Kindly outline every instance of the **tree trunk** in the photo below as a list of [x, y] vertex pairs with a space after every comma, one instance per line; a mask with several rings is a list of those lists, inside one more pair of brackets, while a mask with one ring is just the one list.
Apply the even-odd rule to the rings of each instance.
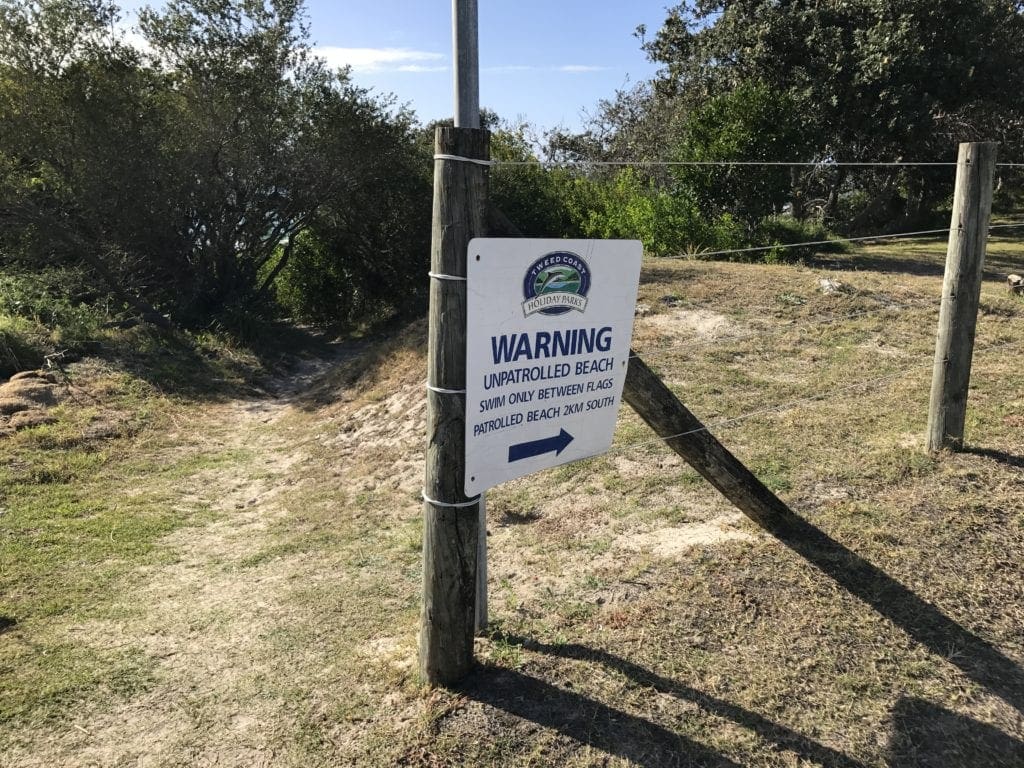
[[847, 171], [840, 167], [835, 181], [830, 188], [828, 196], [823, 212], [823, 218], [824, 222], [834, 222], [837, 215], [840, 190], [847, 177]]

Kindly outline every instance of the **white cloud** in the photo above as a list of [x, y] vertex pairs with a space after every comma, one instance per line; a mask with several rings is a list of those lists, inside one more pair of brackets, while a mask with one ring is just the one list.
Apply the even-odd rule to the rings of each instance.
[[605, 71], [609, 70], [609, 67], [588, 65], [565, 65], [557, 68], [558, 71], [568, 73], [585, 73]]
[[421, 73], [441, 72], [448, 71], [449, 67], [446, 65], [439, 65], [435, 66], [411, 64], [412, 65], [402, 65], [396, 68], [396, 71], [400, 72]]
[[449, 67], [436, 62], [444, 62], [446, 57], [439, 53], [401, 48], [351, 48], [327, 46], [313, 48], [313, 54], [323, 59], [333, 68], [350, 67], [356, 72], [400, 71], [405, 72], [431, 72], [444, 71]]
[[126, 20], [122, 20], [114, 25], [113, 33], [115, 37], [125, 44], [135, 49], [144, 54], [153, 54], [154, 52], [149, 43], [138, 28]]

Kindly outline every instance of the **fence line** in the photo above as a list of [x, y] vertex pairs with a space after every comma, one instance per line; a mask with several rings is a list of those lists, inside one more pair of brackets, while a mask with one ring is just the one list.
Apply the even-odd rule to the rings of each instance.
[[[838, 243], [856, 242], [938, 234], [948, 233], [950, 228], [940, 229], [856, 237], [850, 238], [838, 238], [826, 240], [790, 243], [706, 252], [700, 252], [693, 255], [705, 257], [741, 253], [747, 253], [772, 250]], [[686, 256], [672, 257], [673, 258], [687, 258]]]
[[[728, 342], [770, 338], [788, 331], [828, 324], [893, 311], [902, 311], [927, 308], [932, 309], [931, 305], [890, 304], [886, 306], [863, 310], [844, 315], [820, 315], [792, 320], [781, 325], [754, 332], [721, 336], [688, 342], [659, 345], [655, 352], [684, 348], [693, 349]], [[645, 351], [645, 355], [631, 355], [628, 359], [638, 358], [648, 356]], [[705, 309], [705, 305], [691, 305], [692, 308]]]
[[[785, 411], [809, 403], [834, 399], [835, 394], [861, 389], [867, 389], [882, 383], [894, 380], [925, 367], [933, 367], [933, 360], [929, 359], [926, 363], [919, 362], [896, 372], [872, 379], [864, 380], [842, 387], [833, 389], [827, 394], [818, 394], [795, 399], [764, 408], [730, 417], [696, 429], [652, 439], [634, 442], [612, 447], [607, 453], [621, 453], [632, 449], [666, 442], [673, 439], [712, 430], [727, 429], [756, 416]], [[998, 349], [1024, 345], [1024, 341], [1015, 340], [990, 345], [976, 351], [982, 353]]]
[[[699, 161], [620, 160], [535, 160], [491, 160], [488, 164], [492, 166], [511, 166], [604, 167], [757, 167], [805, 167], [828, 168], [853, 167], [956, 167], [958, 162], [886, 162], [880, 161], [858, 162], [808, 161], [743, 161], [739, 160]], [[449, 157], [443, 159], [463, 159]]]
[[[812, 167], [816, 168], [935, 167], [957, 167], [958, 161], [848, 161], [759, 161], [737, 160], [687, 161], [648, 160], [547, 160], [537, 159], [521, 160], [479, 159], [446, 154], [432, 156], [436, 160], [441, 159], [472, 163], [492, 167], [508, 166], [513, 167], [527, 167], [531, 166], [546, 167], [639, 167]], [[995, 167], [1015, 168], [1024, 167], [1024, 163], [996, 163]]]
[[[784, 249], [840, 243], [851, 243], [911, 237], [917, 237], [940, 234], [946, 234], [950, 232], [950, 228], [938, 229], [845, 238], [835, 238], [826, 240], [785, 243], [763, 246], [750, 247], [702, 252], [666, 258], [683, 259], [697, 257], [704, 257], [770, 251], [777, 249]], [[1024, 222], [1010, 224], [992, 225], [989, 229], [1015, 228], [1024, 226]]]

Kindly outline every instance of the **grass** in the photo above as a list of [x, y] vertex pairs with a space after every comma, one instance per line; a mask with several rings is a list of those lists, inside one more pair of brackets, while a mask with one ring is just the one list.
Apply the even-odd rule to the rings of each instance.
[[[123, 609], [114, 598], [140, 567], [150, 567], [174, 557], [158, 544], [169, 534], [183, 525], [197, 525], [209, 520], [210, 510], [202, 505], [182, 506], [175, 483], [215, 461], [218, 457], [159, 459], [160, 431], [167, 429], [180, 406], [157, 396], [152, 389], [123, 374], [92, 371], [72, 391], [86, 407], [77, 408], [72, 400], [56, 409], [57, 423], [26, 430], [5, 440], [0, 458], [0, 574], [3, 584], [0, 609], [7, 631], [0, 642], [0, 673], [6, 681], [0, 696], [0, 734], [13, 723], [60, 721], [81, 702], [125, 698], [147, 688], [153, 675], [153, 661], [130, 643], [114, 648], [91, 648], [75, 643], [67, 625], [121, 614]], [[102, 438], [87, 438], [89, 427], [98, 422], [105, 425]], [[93, 405], [102, 396], [103, 408]]]
[[[1024, 556], [1024, 371], [1013, 343], [1021, 336], [1024, 301], [1007, 295], [999, 275], [1024, 266], [1024, 242], [993, 238], [971, 389], [966, 452], [930, 457], [922, 449], [944, 246], [934, 239], [862, 247], [818, 263], [767, 266], [686, 261], [646, 263], [639, 301], [651, 309], [638, 323], [633, 345], [716, 435], [807, 522], [805, 535], [787, 544], [757, 531], [660, 442], [625, 408], [611, 453], [504, 485], [488, 493], [491, 629], [477, 643], [478, 670], [458, 689], [427, 691], [414, 674], [420, 579], [423, 328], [419, 325], [343, 364], [289, 406], [257, 394], [233, 372], [230, 350], [203, 359], [239, 385], [231, 392], [199, 397], [193, 368], [156, 376], [83, 367], [76, 376], [96, 400], [60, 409], [58, 423], [21, 432], [1, 448], [0, 749], [8, 764], [196, 763], [309, 765], [720, 766], [1015, 766], [1024, 762], [1021, 566]], [[96, 419], [119, 424], [116, 435], [99, 440], [82, 437]], [[825, 275], [844, 286], [837, 294], [820, 290]]]
[[[131, 620], [146, 607], [124, 599], [124, 590], [137, 582], [140, 569], [159, 568], [179, 558], [164, 542], [181, 528], [206, 525], [219, 516], [208, 499], [183, 497], [182, 490], [202, 477], [252, 460], [253, 450], [241, 445], [222, 450], [195, 440], [184, 425], [216, 403], [237, 397], [266, 375], [254, 356], [211, 336], [196, 340], [138, 329], [106, 331], [101, 344], [106, 359], [90, 358], [58, 370], [66, 387], [66, 400], [50, 412], [56, 422], [20, 431], [0, 443], [0, 671], [0, 752], [17, 740], [17, 729], [67, 721], [68, 712], [137, 696], [153, 687], [156, 664], [139, 643], [130, 640], [105, 646], [83, 641], [94, 622]], [[26, 320], [15, 325], [44, 343]]]

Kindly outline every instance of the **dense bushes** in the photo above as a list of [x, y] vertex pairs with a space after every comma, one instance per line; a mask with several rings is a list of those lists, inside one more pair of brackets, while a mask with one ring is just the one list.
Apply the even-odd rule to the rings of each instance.
[[90, 283], [121, 305], [153, 322], [200, 327], [222, 313], [273, 312], [273, 282], [289, 269], [280, 259], [280, 243], [309, 229], [339, 254], [345, 275], [364, 274], [366, 265], [392, 259], [422, 245], [424, 199], [430, 202], [421, 159], [414, 160], [415, 138], [410, 117], [351, 84], [344, 73], [331, 72], [309, 52], [301, 1], [251, 2], [247, 0], [174, 0], [161, 10], [145, 9], [139, 19], [149, 49], [144, 53], [124, 43], [115, 33], [116, 7], [101, 0], [0, 0], [0, 241], [5, 265], [35, 271], [61, 266], [82, 271]]
[[[140, 15], [147, 51], [132, 48], [114, 33], [118, 11], [106, 0], [0, 0], [0, 253], [5, 268], [50, 282], [42, 292], [0, 295], [0, 315], [48, 328], [65, 339], [83, 338], [96, 319], [128, 314], [162, 325], [243, 329], [281, 315], [314, 324], [357, 324], [418, 313], [426, 304], [431, 198], [431, 126], [420, 128], [412, 115], [353, 85], [344, 72], [330, 72], [308, 47], [301, 0], [175, 0]], [[582, 135], [551, 134], [545, 147], [526, 124], [509, 125], [487, 112], [494, 159], [517, 162], [491, 170], [491, 201], [528, 236], [640, 239], [651, 256], [701, 255], [747, 247], [764, 249], [725, 257], [776, 260], [806, 256], [812, 252], [770, 246], [828, 239], [827, 227], [877, 230], [933, 215], [944, 194], [924, 176], [891, 169], [866, 170], [854, 181], [842, 168], [728, 165], [740, 162], [831, 156], [822, 126], [807, 123], [803, 96], [766, 72], [729, 80], [707, 93], [670, 93], [664, 81], [622, 93]], [[544, 165], [537, 160], [685, 160], [715, 165], [663, 166]], [[9, 355], [25, 354], [25, 329], [11, 326], [3, 339]]]
[[82, 273], [75, 270], [53, 268], [35, 272], [5, 270], [0, 276], [0, 377], [41, 365], [46, 355], [58, 352], [75, 354], [91, 349], [102, 332], [102, 326], [109, 316], [109, 305], [89, 289]]

